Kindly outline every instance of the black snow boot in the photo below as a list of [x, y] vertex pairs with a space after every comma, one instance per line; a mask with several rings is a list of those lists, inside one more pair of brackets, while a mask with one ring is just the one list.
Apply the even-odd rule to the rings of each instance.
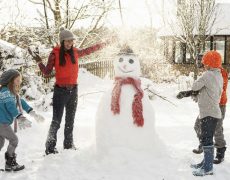
[[66, 143], [65, 141], [64, 145], [64, 149], [77, 150], [76, 146], [71, 142], [72, 143]]
[[12, 157], [6, 152], [5, 155], [5, 161], [6, 159], [5, 167], [5, 171], [19, 171], [24, 169], [26, 167], [23, 165], [19, 165], [16, 161], [16, 154], [14, 153]]
[[193, 153], [198, 154], [199, 154], [203, 153], [203, 149], [201, 145], [199, 145], [197, 149], [193, 149]]
[[225, 151], [226, 151], [226, 147], [222, 147], [224, 148], [217, 148], [216, 152], [216, 156], [213, 162], [215, 164], [219, 164], [224, 161]]
[[55, 154], [59, 153], [57, 149], [55, 148], [47, 148], [45, 151], [46, 156], [47, 155], [51, 154]]

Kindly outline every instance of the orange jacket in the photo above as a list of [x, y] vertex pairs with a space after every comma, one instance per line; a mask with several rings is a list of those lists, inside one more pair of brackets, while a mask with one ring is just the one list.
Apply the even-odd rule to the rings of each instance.
[[79, 71], [78, 64], [78, 59], [82, 57], [90, 54], [102, 48], [107, 44], [105, 43], [100, 43], [84, 49], [81, 49], [73, 48], [75, 60], [76, 60], [76, 63], [74, 65], [71, 61], [71, 58], [69, 54], [65, 52], [65, 56], [66, 62], [65, 66], [60, 66], [59, 63], [59, 58], [60, 46], [55, 47], [51, 53], [51, 54], [48, 60], [47, 66], [43, 66], [45, 65], [42, 63], [39, 64], [39, 66], [42, 72], [46, 75], [50, 74], [52, 71], [53, 67], [55, 67], [55, 71], [56, 71], [55, 75], [56, 79], [56, 83], [54, 84], [61, 85], [73, 85], [77, 84], [78, 74], [78, 69]]
[[65, 66], [60, 66], [59, 63], [59, 57], [60, 47], [55, 47], [53, 50], [53, 54], [54, 52], [56, 60], [55, 63], [55, 70], [56, 84], [60, 85], [67, 84], [71, 85], [77, 84], [78, 72], [78, 56], [77, 49], [75, 48], [73, 48], [74, 52], [74, 56], [75, 56], [76, 63], [74, 65], [71, 61], [71, 56], [67, 53], [65, 53], [65, 56], [66, 62]]
[[221, 72], [223, 79], [223, 89], [220, 101], [220, 103], [218, 104], [222, 105], [226, 105], [227, 101], [227, 91], [228, 79], [228, 75], [227, 71], [223, 68], [221, 66], [220, 70], [221, 68]]

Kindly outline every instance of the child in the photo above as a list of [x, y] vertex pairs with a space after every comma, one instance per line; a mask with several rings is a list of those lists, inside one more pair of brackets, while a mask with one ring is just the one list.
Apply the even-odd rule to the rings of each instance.
[[[226, 94], [228, 82], [228, 74], [226, 70], [222, 67], [220, 68], [223, 79], [224, 84], [223, 85], [223, 89], [221, 97], [219, 104], [222, 115], [222, 117], [217, 123], [214, 135], [215, 143], [215, 147], [217, 148], [216, 153], [216, 157], [213, 162], [214, 164], [218, 164], [224, 161], [224, 159], [226, 148], [226, 142], [224, 138], [223, 129], [223, 121], [225, 116], [227, 99], [227, 94]], [[195, 123], [194, 129], [195, 129], [197, 136], [200, 140], [201, 132], [200, 122], [198, 118]], [[193, 150], [194, 153], [199, 154], [203, 152], [201, 145], [199, 145], [198, 148]]]
[[206, 70], [203, 74], [198, 80], [194, 82], [192, 89], [194, 91], [199, 91], [198, 97], [199, 115], [199, 120], [201, 124], [201, 134], [200, 141], [203, 148], [204, 154], [204, 158], [202, 162], [198, 164], [190, 165], [196, 169], [193, 173], [193, 175], [198, 176], [213, 175], [213, 162], [214, 156], [213, 137], [217, 123], [221, 118], [221, 113], [219, 103], [221, 96], [223, 85], [223, 79], [219, 68], [221, 67], [221, 57], [219, 53], [215, 51], [209, 51], [203, 56], [202, 62]]
[[5, 164], [5, 171], [19, 171], [25, 168], [24, 165], [19, 165], [16, 160], [15, 150], [18, 144], [18, 138], [11, 126], [14, 120], [18, 120], [18, 125], [20, 129], [22, 128], [31, 127], [31, 122], [27, 118], [22, 115], [22, 109], [28, 113], [38, 121], [44, 120], [43, 117], [35, 113], [31, 107], [26, 103], [26, 101], [20, 98], [18, 93], [21, 82], [21, 75], [17, 70], [11, 69], [6, 71], [1, 75], [0, 80], [0, 86], [1, 84], [0, 91], [0, 151], [4, 145], [5, 139], [9, 140], [9, 144], [5, 156], [6, 163]]

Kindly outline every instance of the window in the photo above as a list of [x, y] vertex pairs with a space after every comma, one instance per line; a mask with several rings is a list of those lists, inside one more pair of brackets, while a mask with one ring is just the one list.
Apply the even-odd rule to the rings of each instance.
[[174, 45], [174, 41], [173, 40], [169, 40], [168, 47], [168, 57], [167, 58], [171, 61], [169, 62], [173, 62], [173, 53]]
[[227, 37], [226, 46], [226, 64], [230, 64], [230, 37]]
[[211, 43], [212, 43], [209, 37], [207, 40], [206, 40], [201, 52], [200, 53], [200, 54], [204, 54], [209, 51], [211, 50]]
[[168, 39], [165, 38], [163, 41], [164, 45], [163, 43], [164, 49], [164, 54], [167, 58], [168, 54]]
[[224, 63], [225, 53], [225, 41], [224, 37], [214, 37], [214, 50], [218, 51], [220, 54], [222, 59], [222, 63]]
[[205, 47], [204, 52], [210, 51], [211, 47], [211, 43], [209, 39], [208, 41], [205, 41]]
[[192, 61], [192, 59], [187, 45], [186, 48], [186, 61], [185, 62], [190, 64], [195, 62]]
[[175, 63], [183, 63], [184, 55], [184, 50], [183, 43], [182, 43], [178, 41], [176, 42], [175, 53]]

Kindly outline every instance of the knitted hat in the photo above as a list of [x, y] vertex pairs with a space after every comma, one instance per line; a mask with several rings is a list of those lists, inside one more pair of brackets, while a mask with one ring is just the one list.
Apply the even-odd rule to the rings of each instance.
[[204, 55], [202, 59], [202, 63], [207, 66], [213, 68], [220, 68], [222, 65], [221, 55], [216, 51], [209, 51], [205, 54]]
[[61, 41], [68, 40], [73, 40], [77, 39], [75, 38], [73, 33], [72, 32], [68, 30], [63, 27], [60, 28], [59, 36], [59, 40], [61, 44], [63, 42]]
[[20, 75], [20, 72], [14, 69], [10, 69], [4, 72], [3, 73], [0, 78], [0, 85], [4, 86], [8, 84], [12, 79]]

